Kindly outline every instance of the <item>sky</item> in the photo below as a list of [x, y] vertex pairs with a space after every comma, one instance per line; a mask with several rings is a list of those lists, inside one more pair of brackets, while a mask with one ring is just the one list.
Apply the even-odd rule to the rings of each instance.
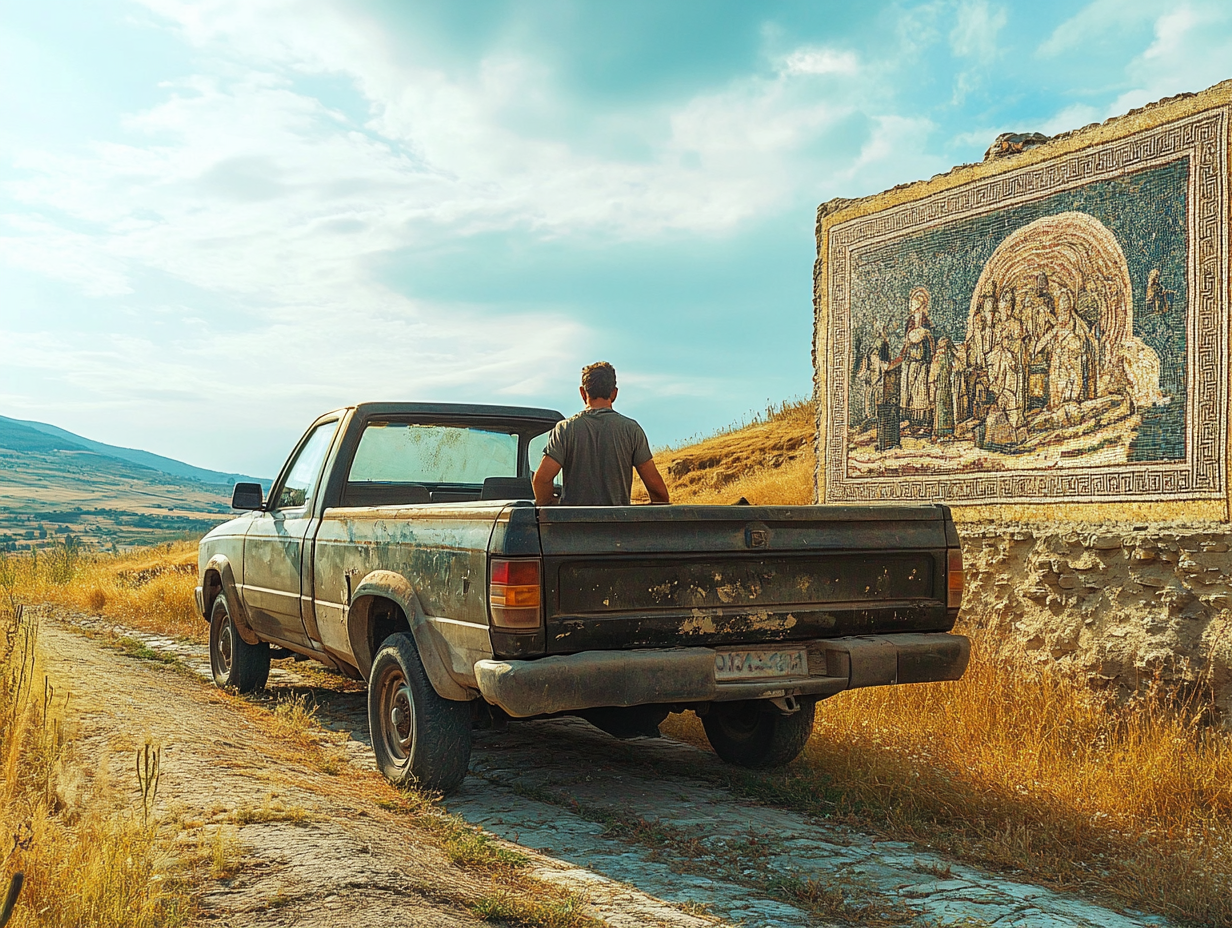
[[917, 3], [535, 0], [349, 0], [91, 0], [0, 0], [0, 414], [51, 423], [97, 440], [152, 451], [213, 469], [270, 476], [315, 415], [362, 400], [489, 402], [577, 411], [579, 368], [601, 358], [617, 366], [620, 410], [642, 422], [654, 447], [680, 443], [810, 391], [815, 209], [828, 198], [862, 196], [978, 160], [1001, 131], [1057, 133], [1232, 77], [1232, 2], [937, 0]]

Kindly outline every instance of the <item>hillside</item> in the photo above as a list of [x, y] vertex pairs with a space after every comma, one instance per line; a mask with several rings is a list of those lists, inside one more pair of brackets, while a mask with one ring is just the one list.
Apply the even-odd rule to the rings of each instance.
[[142, 450], [120, 447], [92, 440], [52, 425], [30, 420], [21, 420], [0, 416], [0, 447], [19, 449], [8, 442], [38, 443], [38, 436], [28, 436], [29, 431], [40, 433], [50, 439], [40, 447], [63, 449], [67, 448], [90, 451], [173, 476], [203, 483], [230, 486], [237, 482], [255, 482], [257, 478], [241, 474], [220, 472], [192, 465], [170, 458]]
[[[52, 427], [0, 417], [0, 550], [16, 550], [53, 544], [69, 536], [97, 547], [123, 547], [156, 543], [188, 535], [200, 535], [229, 515], [230, 483], [217, 478], [229, 477], [149, 454], [167, 468], [177, 464], [184, 474], [198, 471], [212, 477], [210, 482], [168, 472], [108, 452], [129, 451], [93, 442]], [[128, 452], [139, 457], [145, 452]]]
[[[673, 503], [731, 504], [743, 497], [753, 504], [772, 505], [812, 504], [814, 496], [815, 443], [816, 423], [811, 405], [806, 401], [772, 408], [749, 424], [724, 430], [699, 442], [676, 449], [669, 448], [656, 451], [654, 460], [667, 483]], [[646, 502], [647, 495], [639, 480], [635, 481], [634, 502]]]

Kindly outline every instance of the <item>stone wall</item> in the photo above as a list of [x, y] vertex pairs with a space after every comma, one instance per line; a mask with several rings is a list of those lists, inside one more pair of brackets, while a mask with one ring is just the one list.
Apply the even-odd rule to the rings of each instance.
[[1094, 687], [1115, 687], [1124, 696], [1156, 681], [1176, 690], [1210, 685], [1222, 715], [1232, 717], [1232, 523], [1201, 523], [1185, 525], [967, 525], [962, 526], [964, 557], [969, 581], [962, 614], [971, 625], [988, 628], [1041, 662], [1055, 662], [1085, 674]]

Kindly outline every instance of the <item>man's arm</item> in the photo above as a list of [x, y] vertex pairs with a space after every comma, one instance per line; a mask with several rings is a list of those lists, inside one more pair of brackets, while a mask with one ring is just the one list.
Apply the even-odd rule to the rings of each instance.
[[561, 470], [561, 464], [545, 454], [532, 479], [536, 505], [544, 506], [556, 504], [558, 502], [554, 495], [554, 480]]
[[652, 458], [635, 467], [648, 491], [651, 503], [661, 503], [665, 504], [670, 502], [668, 489], [655, 464]]

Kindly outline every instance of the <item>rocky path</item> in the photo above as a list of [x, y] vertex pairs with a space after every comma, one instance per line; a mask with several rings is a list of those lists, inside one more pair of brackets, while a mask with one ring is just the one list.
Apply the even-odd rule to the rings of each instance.
[[[476, 732], [470, 775], [446, 808], [533, 856], [535, 876], [587, 897], [591, 914], [614, 926], [672, 925], [811, 926], [839, 924], [891, 924], [1113, 928], [1169, 924], [1163, 918], [1117, 913], [1095, 903], [960, 864], [908, 843], [881, 841], [848, 829], [740, 799], [720, 787], [723, 765], [710, 753], [668, 738], [619, 742], [578, 720], [512, 723], [506, 731]], [[412, 844], [395, 839], [400, 823], [354, 801], [330, 809], [331, 826], [309, 836], [296, 830], [300, 857], [287, 853], [286, 826], [242, 835], [258, 874], [240, 888], [225, 890], [217, 901], [219, 913], [242, 910], [270, 879], [302, 883], [309, 909], [324, 898], [342, 899], [351, 884], [377, 888], [374, 909], [348, 912], [351, 925], [384, 924], [386, 912], [441, 904], [407, 889]], [[271, 673], [270, 690], [274, 697], [306, 693], [323, 725], [347, 736], [342, 745], [356, 776], [373, 776], [363, 692], [350, 682], [283, 660]], [[184, 701], [171, 741], [181, 745], [189, 729], [210, 733], [198, 749], [224, 755], [206, 686], [99, 650], [92, 642], [59, 632], [52, 639], [60, 654], [72, 650], [140, 675], [151, 690], [124, 696], [133, 714], [166, 701], [156, 690], [160, 681]], [[215, 804], [259, 801], [267, 785], [249, 764], [231, 756], [211, 787]], [[210, 677], [205, 647], [126, 630], [122, 633], [179, 660], [201, 677]], [[441, 910], [440, 925], [471, 924], [470, 917], [456, 906]], [[267, 920], [244, 924], [299, 925], [290, 907], [282, 907]], [[232, 738], [241, 757], [253, 751], [246, 730]], [[302, 923], [333, 924], [313, 917]]]

